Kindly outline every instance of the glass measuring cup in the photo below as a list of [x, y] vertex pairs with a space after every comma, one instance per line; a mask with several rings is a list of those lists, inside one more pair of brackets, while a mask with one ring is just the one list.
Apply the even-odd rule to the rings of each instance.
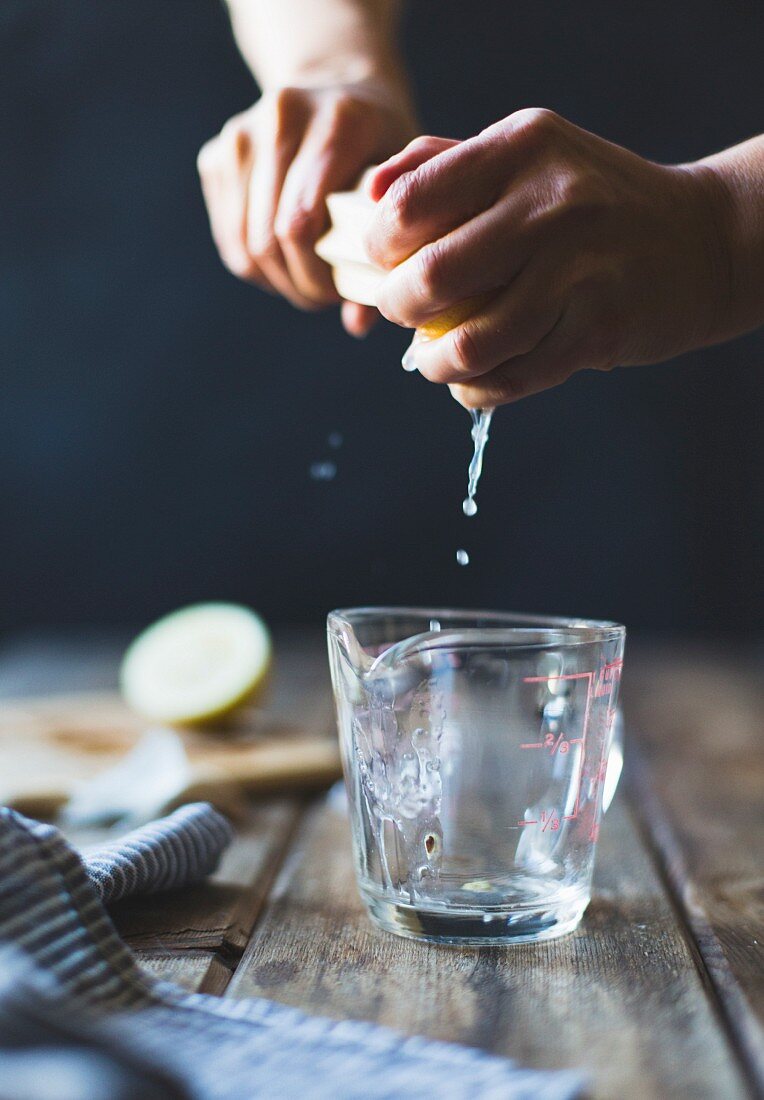
[[625, 639], [625, 628], [614, 623], [558, 619], [489, 612], [395, 608], [363, 608], [331, 612], [328, 618], [329, 651], [359, 888], [370, 915], [380, 927], [405, 936], [444, 943], [499, 944], [540, 941], [575, 929], [589, 900], [595, 850], [601, 820], [617, 785], [623, 756], [616, 710]]

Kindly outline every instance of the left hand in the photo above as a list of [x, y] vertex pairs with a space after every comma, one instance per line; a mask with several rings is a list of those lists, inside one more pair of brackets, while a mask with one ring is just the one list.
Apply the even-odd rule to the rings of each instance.
[[[198, 167], [213, 236], [223, 263], [234, 275], [282, 295], [299, 308], [313, 310], [339, 301], [327, 265], [315, 255], [314, 244], [327, 225], [326, 194], [353, 186], [364, 168], [397, 148], [410, 136], [415, 126], [405, 89], [396, 78], [376, 77], [354, 83], [283, 87], [267, 90], [254, 106], [229, 120], [218, 135], [206, 143], [198, 157]], [[376, 311], [348, 302], [342, 305], [343, 324], [352, 335], [363, 335], [372, 326]]]
[[469, 408], [500, 405], [554, 386], [581, 369], [657, 362], [713, 341], [716, 315], [729, 279], [720, 235], [724, 198], [704, 166], [661, 166], [586, 132], [549, 111], [532, 109], [517, 112], [461, 144], [421, 138], [375, 172], [370, 193], [380, 204], [366, 245], [373, 260], [390, 270], [377, 299], [382, 314], [402, 326], [417, 328], [469, 298], [488, 295], [465, 322], [435, 340], [414, 339], [409, 360], [431, 381], [449, 384], [456, 399]]

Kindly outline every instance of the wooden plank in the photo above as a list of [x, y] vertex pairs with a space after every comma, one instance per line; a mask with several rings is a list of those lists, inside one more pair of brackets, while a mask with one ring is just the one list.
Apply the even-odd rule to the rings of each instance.
[[127, 898], [111, 907], [111, 915], [119, 932], [133, 948], [145, 950], [215, 950], [227, 961], [235, 961], [242, 953], [274, 877], [284, 858], [295, 826], [302, 812], [302, 804], [295, 800], [281, 800], [252, 809], [248, 822], [239, 825], [234, 842], [224, 856], [219, 870], [204, 883], [146, 897]]
[[636, 758], [630, 767], [632, 799], [681, 912], [696, 941], [701, 960], [727, 1026], [755, 1087], [764, 1092], [764, 749], [764, 659], [726, 648], [673, 645], [637, 650], [627, 662], [624, 690], [627, 719], [639, 743], [641, 767]]
[[155, 977], [181, 986], [193, 992], [202, 992], [217, 995], [223, 995], [231, 976], [231, 969], [218, 955], [207, 951], [186, 951], [181, 953], [167, 952], [142, 952], [136, 952], [138, 960], [142, 967]]
[[666, 1097], [733, 1098], [747, 1095], [735, 1061], [707, 998], [690, 948], [677, 927], [673, 908], [641, 844], [624, 799], [616, 799], [603, 831], [595, 897], [578, 932], [561, 940], [506, 949], [437, 948], [376, 931], [363, 913], [353, 878], [347, 820], [324, 802], [309, 813], [226, 995], [238, 997], [261, 995], [332, 1017], [368, 1019], [408, 1032], [472, 1045], [515, 1058], [524, 1065], [549, 1068], [581, 1066], [592, 1075], [594, 1096], [662, 1100]]

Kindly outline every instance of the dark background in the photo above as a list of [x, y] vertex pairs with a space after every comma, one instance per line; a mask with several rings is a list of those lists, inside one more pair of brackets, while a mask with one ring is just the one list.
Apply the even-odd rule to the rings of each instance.
[[[762, 333], [658, 367], [580, 375], [562, 388], [497, 412], [475, 521], [461, 516], [469, 450], [468, 417], [443, 390], [402, 372], [398, 363], [408, 335], [385, 324], [361, 344], [342, 334], [335, 314], [304, 316], [231, 278], [219, 264], [210, 239], [195, 171], [195, 153], [229, 116], [252, 102], [256, 88], [234, 48], [223, 6], [211, 0], [2, 0], [0, 24], [0, 630], [51, 624], [142, 622], [187, 601], [226, 597], [251, 603], [273, 620], [317, 620], [332, 606], [361, 602], [456, 603], [617, 618], [638, 629], [758, 629], [764, 620], [761, 556], [764, 504]], [[507, 0], [410, 0], [404, 35], [426, 131], [463, 137], [521, 106], [545, 106], [646, 156], [671, 161], [696, 158], [762, 130], [762, 5], [702, 0], [512, 4]], [[311, 463], [335, 457], [339, 473], [331, 483], [310, 480]], [[472, 566], [462, 570], [453, 556], [461, 545], [472, 554]], [[326, 444], [334, 430], [346, 441], [335, 455]]]

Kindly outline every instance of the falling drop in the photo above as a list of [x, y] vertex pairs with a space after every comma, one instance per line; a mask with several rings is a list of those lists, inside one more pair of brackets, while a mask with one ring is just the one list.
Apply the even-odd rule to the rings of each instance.
[[456, 553], [456, 559], [458, 564], [462, 566], [468, 565], [470, 560], [469, 555], [466, 550], [462, 549], [458, 549]]
[[339, 449], [342, 445], [344, 441], [343, 436], [339, 431], [333, 431], [328, 435], [327, 440], [328, 445], [333, 449]]
[[333, 480], [337, 472], [336, 464], [331, 461], [314, 462], [310, 467], [309, 473], [312, 479], [318, 481], [329, 481]]
[[465, 515], [470, 517], [476, 514], [478, 509], [477, 504], [474, 498], [469, 496], [464, 499], [462, 507]]

